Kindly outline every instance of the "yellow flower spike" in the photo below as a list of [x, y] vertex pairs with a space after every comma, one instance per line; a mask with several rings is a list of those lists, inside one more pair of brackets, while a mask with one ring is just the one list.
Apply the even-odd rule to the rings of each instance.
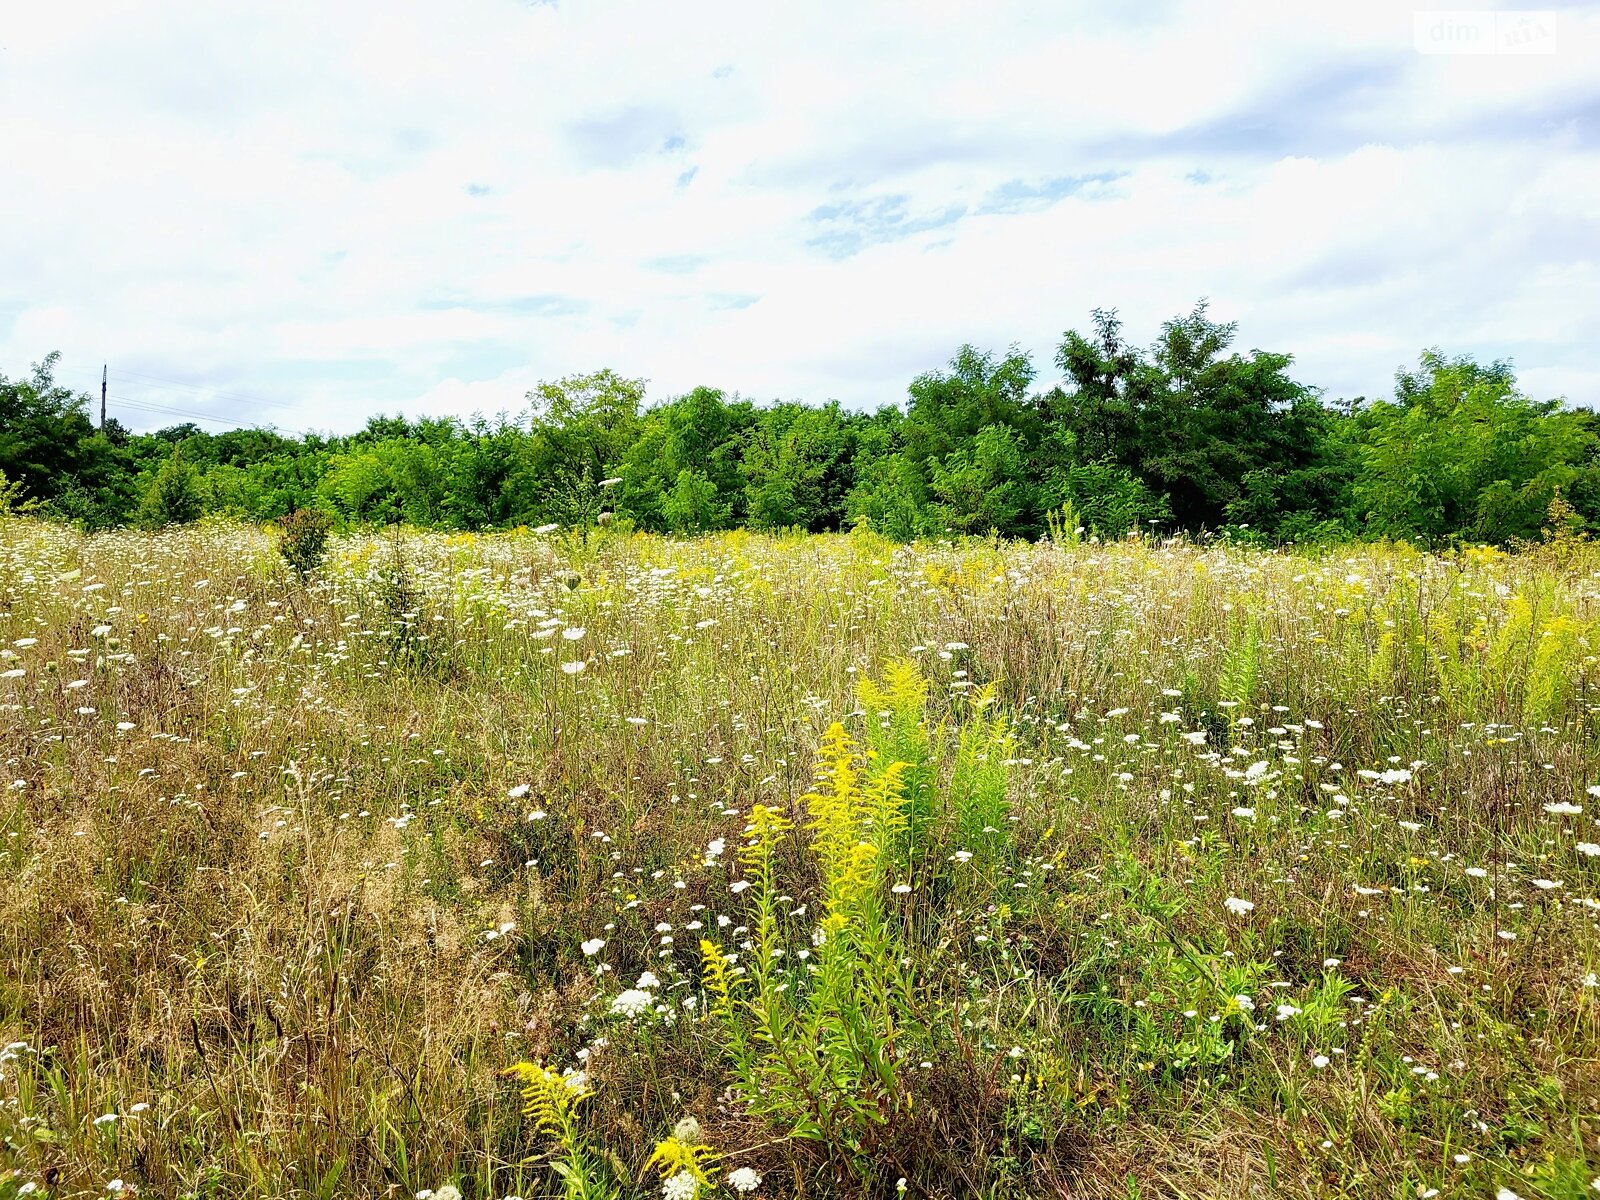
[[738, 981], [731, 975], [726, 958], [718, 947], [708, 939], [701, 939], [699, 945], [702, 961], [703, 978], [706, 989], [714, 998], [709, 1010], [711, 1016], [731, 1017], [733, 1009], [733, 993]]
[[716, 1156], [707, 1145], [688, 1142], [674, 1134], [658, 1142], [645, 1167], [647, 1171], [653, 1168], [658, 1169], [663, 1178], [670, 1178], [681, 1173], [689, 1175], [702, 1187], [710, 1189], [713, 1185], [707, 1171]]
[[532, 1120], [537, 1131], [553, 1136], [561, 1136], [569, 1130], [577, 1105], [589, 1094], [583, 1088], [579, 1076], [564, 1076], [547, 1067], [525, 1061], [513, 1065], [501, 1074], [520, 1081], [524, 1116]]
[[792, 823], [777, 809], [758, 803], [752, 807], [749, 834], [750, 840], [739, 848], [738, 859], [747, 868], [754, 868], [768, 857], [776, 841], [792, 827]]

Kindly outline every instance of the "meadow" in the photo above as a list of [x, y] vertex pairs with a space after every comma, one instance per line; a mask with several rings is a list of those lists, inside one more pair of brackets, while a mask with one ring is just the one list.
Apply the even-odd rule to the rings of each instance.
[[389, 532], [335, 539], [326, 562], [302, 576], [280, 557], [274, 532], [236, 524], [84, 535], [42, 520], [0, 517], [0, 1197], [846, 1197], [1583, 1197], [1600, 1173], [1600, 738], [1600, 551], [1570, 536], [1517, 553], [1363, 545], [1300, 553], [1136, 539], [892, 543], [869, 533], [668, 538], [610, 529], [484, 535]]

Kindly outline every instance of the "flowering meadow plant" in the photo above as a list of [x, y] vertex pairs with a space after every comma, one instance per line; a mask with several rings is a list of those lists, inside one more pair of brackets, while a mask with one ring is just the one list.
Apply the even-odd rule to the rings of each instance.
[[870, 533], [671, 539], [609, 527], [458, 536], [405, 530], [332, 538], [304, 571], [279, 554], [283, 532], [212, 521], [182, 530], [84, 535], [29, 517], [0, 517], [0, 1195], [576, 1197], [1081, 1195], [1490, 1196], [1578, 1200], [1600, 1174], [1593, 1141], [1600, 1025], [1600, 551], [1421, 553], [1403, 544], [1289, 554], [1197, 543], [964, 540], [896, 546]]

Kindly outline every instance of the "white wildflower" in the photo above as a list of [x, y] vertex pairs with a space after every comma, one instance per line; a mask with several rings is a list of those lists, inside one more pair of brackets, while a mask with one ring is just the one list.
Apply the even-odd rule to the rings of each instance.
[[653, 999], [649, 992], [641, 989], [634, 988], [625, 990], [615, 997], [610, 1006], [610, 1013], [631, 1019], [650, 1009], [653, 1003]]

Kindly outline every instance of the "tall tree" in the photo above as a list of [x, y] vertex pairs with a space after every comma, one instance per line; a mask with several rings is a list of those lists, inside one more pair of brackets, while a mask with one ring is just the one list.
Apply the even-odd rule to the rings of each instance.
[[[1256, 471], [1257, 509], [1277, 520], [1284, 502], [1310, 503], [1309, 495], [1331, 481], [1317, 482], [1302, 473], [1323, 471], [1324, 411], [1312, 391], [1289, 376], [1292, 356], [1270, 352], [1227, 353], [1237, 333], [1234, 324], [1212, 321], [1203, 300], [1189, 314], [1166, 321], [1148, 353], [1125, 342], [1115, 312], [1096, 309], [1092, 337], [1068, 331], [1056, 357], [1068, 383], [1039, 402], [1050, 431], [1046, 444], [1056, 452], [1058, 468], [1099, 462], [1124, 469], [1156, 495], [1166, 496], [1175, 522], [1185, 529], [1215, 528], [1237, 518], [1237, 506], [1252, 496], [1245, 479]], [[1293, 481], [1275, 493], [1271, 504], [1258, 503], [1263, 480]]]
[[1394, 401], [1375, 402], [1356, 415], [1360, 436], [1361, 474], [1355, 486], [1355, 505], [1367, 529], [1376, 534], [1437, 540], [1459, 534], [1490, 541], [1537, 536], [1556, 489], [1565, 487], [1585, 496], [1593, 473], [1596, 442], [1593, 421], [1587, 414], [1564, 410], [1561, 401], [1535, 401], [1518, 391], [1509, 363], [1479, 364], [1467, 357], [1449, 358], [1432, 349], [1421, 356], [1418, 370], [1398, 374]]
[[46, 500], [57, 495], [82, 469], [91, 457], [87, 444], [96, 432], [88, 416], [88, 398], [56, 383], [54, 375], [60, 354], [52, 353], [34, 366], [29, 377], [9, 380], [0, 374], [0, 470], [30, 498]]

